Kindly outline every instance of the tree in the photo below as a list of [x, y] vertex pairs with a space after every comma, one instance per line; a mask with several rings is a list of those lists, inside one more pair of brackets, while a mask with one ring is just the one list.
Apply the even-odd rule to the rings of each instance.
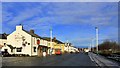
[[103, 43], [99, 44], [99, 50], [104, 51], [110, 51], [111, 49], [112, 52], [116, 52], [120, 50], [120, 47], [115, 41], [105, 40]]

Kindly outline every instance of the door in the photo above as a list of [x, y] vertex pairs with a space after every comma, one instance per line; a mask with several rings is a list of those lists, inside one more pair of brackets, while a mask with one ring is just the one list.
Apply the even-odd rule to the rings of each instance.
[[38, 56], [42, 56], [43, 52], [42, 50], [42, 46], [38, 46], [37, 53], [38, 51]]
[[4, 49], [5, 53], [8, 53], [8, 49]]

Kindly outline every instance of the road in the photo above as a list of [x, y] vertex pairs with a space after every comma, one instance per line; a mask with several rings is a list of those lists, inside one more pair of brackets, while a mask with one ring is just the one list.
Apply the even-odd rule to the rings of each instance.
[[87, 54], [83, 53], [79, 53], [77, 54], [67, 54], [59, 55], [55, 55], [44, 57], [3, 57], [3, 63], [2, 61], [3, 66], [95, 66], [95, 63], [91, 61], [91, 60]]

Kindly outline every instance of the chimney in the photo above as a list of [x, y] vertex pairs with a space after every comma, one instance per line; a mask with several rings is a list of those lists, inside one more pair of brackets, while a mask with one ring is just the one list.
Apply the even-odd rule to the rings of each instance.
[[6, 37], [7, 37], [7, 34], [5, 33], [2, 34]]
[[5, 35], [6, 35], [6, 33], [2, 33]]
[[31, 28], [30, 33], [34, 34], [34, 29], [33, 31]]
[[24, 27], [20, 24], [21, 25], [16, 26], [16, 30], [22, 30], [23, 28]]
[[53, 40], [56, 40], [56, 37], [54, 37]]

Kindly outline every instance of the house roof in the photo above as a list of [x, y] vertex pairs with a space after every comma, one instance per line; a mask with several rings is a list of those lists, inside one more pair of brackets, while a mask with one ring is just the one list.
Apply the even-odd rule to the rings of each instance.
[[23, 29], [23, 31], [24, 31], [29, 34], [33, 37], [41, 38], [41, 37], [34, 33], [32, 33]]
[[[59, 44], [61, 44], [64, 43], [58, 40], [53, 38], [52, 41], [58, 43]], [[50, 41], [50, 37], [41, 37], [44, 39], [48, 41]]]
[[50, 38], [48, 37], [41, 37], [45, 40], [50, 41]]
[[2, 33], [4, 34], [0, 34], [0, 39], [7, 39], [7, 36], [10, 34]]

